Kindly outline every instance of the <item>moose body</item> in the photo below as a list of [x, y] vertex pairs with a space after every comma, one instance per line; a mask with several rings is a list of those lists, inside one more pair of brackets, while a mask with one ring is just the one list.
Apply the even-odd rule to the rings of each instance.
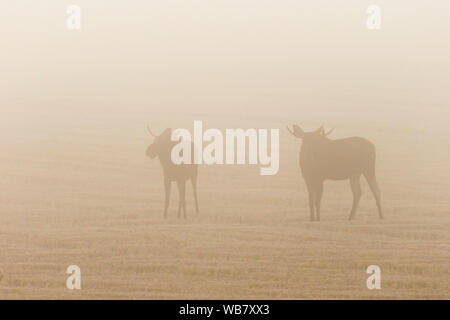
[[191, 180], [195, 202], [196, 212], [199, 213], [197, 195], [197, 171], [198, 169], [196, 164], [174, 164], [171, 159], [171, 151], [173, 147], [177, 142], [171, 140], [171, 130], [167, 129], [159, 136], [154, 135], [149, 128], [149, 133], [155, 137], [154, 142], [147, 148], [146, 155], [152, 159], [158, 157], [162, 166], [163, 170], [165, 197], [164, 218], [168, 217], [167, 216], [170, 199], [171, 186], [172, 182], [176, 182], [178, 187], [179, 195], [178, 217], [180, 218], [181, 210], [183, 210], [184, 218], [186, 218], [186, 206], [185, 197], [186, 181]]
[[300, 150], [300, 167], [308, 190], [309, 196], [310, 221], [320, 220], [320, 212], [321, 200], [323, 192], [323, 184], [325, 180], [344, 180], [349, 179], [351, 188], [353, 193], [353, 203], [350, 215], [350, 220], [355, 217], [357, 207], [361, 196], [360, 178], [361, 174], [365, 177], [375, 198], [380, 218], [383, 218], [380, 197], [380, 191], [376, 181], [375, 170], [375, 161], [376, 157], [375, 146], [369, 141], [363, 138], [355, 137], [333, 140], [326, 137], [330, 132], [326, 134], [322, 127], [313, 132], [306, 133], [299, 126], [293, 125], [293, 131], [288, 129], [291, 134], [303, 140], [302, 146]]

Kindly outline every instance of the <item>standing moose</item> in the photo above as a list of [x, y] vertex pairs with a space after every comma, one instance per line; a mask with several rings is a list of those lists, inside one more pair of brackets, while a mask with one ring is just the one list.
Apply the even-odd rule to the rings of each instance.
[[[309, 196], [310, 220], [320, 220], [320, 209], [324, 180], [328, 179], [335, 180], [340, 180], [349, 179], [351, 188], [353, 193], [353, 203], [349, 219], [353, 219], [361, 196], [360, 176], [364, 175], [375, 198], [379, 216], [381, 220], [383, 217], [380, 199], [380, 191], [376, 181], [375, 170], [375, 146], [369, 141], [360, 137], [351, 137], [343, 139], [332, 140], [327, 137], [332, 130], [326, 133], [322, 127], [312, 132], [304, 132], [298, 125], [293, 125], [293, 130], [287, 128], [290, 133], [296, 137], [302, 139], [302, 146], [300, 152], [300, 167], [308, 190]], [[314, 210], [316, 213], [316, 218], [314, 215]]]
[[146, 155], [151, 158], [158, 157], [162, 166], [163, 170], [165, 193], [165, 199], [164, 218], [166, 218], [170, 199], [171, 184], [174, 180], [177, 184], [179, 192], [179, 197], [178, 218], [180, 218], [181, 209], [183, 209], [184, 217], [186, 220], [185, 188], [186, 181], [190, 179], [192, 183], [195, 202], [196, 212], [199, 213], [197, 195], [197, 164], [181, 164], [177, 165], [172, 162], [171, 157], [171, 149], [179, 142], [171, 141], [171, 129], [166, 129], [162, 134], [158, 136], [152, 133], [151, 129], [148, 126], [149, 133], [155, 138], [153, 143], [147, 148]]

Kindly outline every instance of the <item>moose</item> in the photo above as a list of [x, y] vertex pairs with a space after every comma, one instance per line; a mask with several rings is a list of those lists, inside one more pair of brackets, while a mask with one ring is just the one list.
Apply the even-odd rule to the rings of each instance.
[[380, 196], [380, 191], [376, 180], [375, 171], [375, 160], [376, 156], [375, 147], [370, 141], [360, 137], [352, 137], [341, 139], [332, 140], [327, 137], [333, 130], [325, 132], [323, 126], [312, 132], [304, 132], [298, 125], [293, 125], [293, 130], [287, 127], [288, 131], [297, 138], [302, 139], [302, 143], [299, 162], [302, 174], [306, 184], [309, 196], [310, 221], [320, 220], [320, 211], [323, 188], [324, 181], [328, 179], [333, 180], [344, 180], [349, 179], [351, 188], [353, 195], [353, 203], [349, 219], [354, 219], [361, 195], [360, 176], [364, 175], [375, 198], [380, 220], [383, 219]]
[[165, 197], [164, 218], [167, 218], [168, 209], [170, 200], [171, 183], [175, 181], [178, 187], [179, 195], [178, 218], [180, 218], [181, 210], [182, 208], [184, 216], [186, 220], [186, 208], [185, 197], [186, 181], [190, 179], [192, 184], [195, 203], [196, 212], [199, 213], [197, 195], [197, 164], [181, 164], [177, 165], [172, 162], [171, 157], [171, 149], [179, 142], [170, 140], [172, 132], [170, 128], [164, 130], [162, 134], [158, 135], [153, 134], [153, 133], [149, 127], [147, 127], [148, 132], [154, 137], [153, 143], [149, 145], [146, 151], [146, 155], [152, 159], [158, 157], [162, 166], [163, 170]]

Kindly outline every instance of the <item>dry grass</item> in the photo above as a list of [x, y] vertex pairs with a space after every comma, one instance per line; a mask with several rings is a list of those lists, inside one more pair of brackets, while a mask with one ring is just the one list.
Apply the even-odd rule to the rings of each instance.
[[[281, 166], [279, 175], [261, 178], [256, 167], [201, 167], [199, 185], [200, 215], [193, 213], [191, 189], [188, 188], [188, 221], [175, 218], [177, 194], [174, 188], [169, 220], [162, 220], [163, 193], [162, 177], [158, 163], [143, 158], [147, 142], [143, 129], [133, 122], [134, 129], [122, 134], [107, 128], [100, 133], [94, 125], [77, 132], [75, 123], [59, 140], [51, 133], [39, 135], [30, 145], [18, 143], [9, 145], [11, 152], [2, 154], [0, 159], [3, 170], [0, 189], [0, 266], [3, 276], [0, 283], [0, 299], [99, 299], [108, 298], [145, 299], [348, 299], [449, 298], [450, 224], [449, 180], [444, 177], [448, 162], [437, 153], [429, 153], [428, 166], [419, 166], [422, 158], [409, 156], [416, 144], [402, 136], [396, 136], [400, 141], [387, 140], [391, 132], [368, 128], [365, 135], [375, 140], [379, 151], [379, 179], [383, 194], [387, 220], [378, 221], [374, 202], [365, 183], [359, 212], [355, 221], [347, 221], [351, 200], [351, 193], [347, 182], [334, 182], [326, 184], [321, 222], [309, 223], [306, 202], [306, 191], [297, 166], [298, 143], [284, 133], [281, 137]], [[80, 266], [82, 273], [82, 290], [71, 292], [65, 288], [65, 269], [72, 264]], [[372, 264], [380, 265], [382, 272], [382, 290], [371, 291], [366, 288], [366, 267]], [[435, 138], [431, 136], [424, 140], [431, 151]], [[274, 122], [271, 127], [282, 125]]]

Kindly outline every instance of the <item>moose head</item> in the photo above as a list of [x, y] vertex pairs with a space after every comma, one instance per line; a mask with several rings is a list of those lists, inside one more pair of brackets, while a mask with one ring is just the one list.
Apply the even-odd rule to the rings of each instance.
[[152, 159], [156, 158], [154, 157], [159, 157], [164, 154], [168, 152], [170, 152], [171, 142], [170, 137], [171, 139], [171, 129], [169, 128], [165, 129], [162, 134], [156, 136], [148, 126], [147, 129], [151, 136], [154, 137], [153, 143], [149, 145], [146, 151], [146, 155]]

